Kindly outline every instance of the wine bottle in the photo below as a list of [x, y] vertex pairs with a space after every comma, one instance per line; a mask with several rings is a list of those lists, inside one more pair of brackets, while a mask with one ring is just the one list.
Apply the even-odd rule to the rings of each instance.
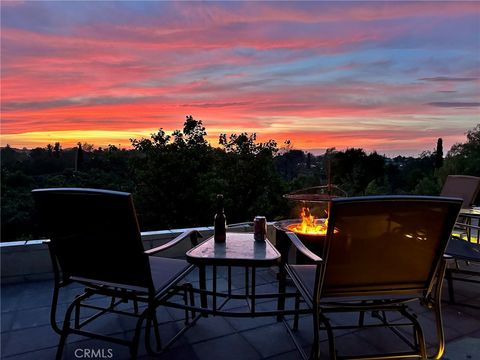
[[215, 242], [222, 243], [226, 242], [226, 218], [224, 212], [224, 200], [223, 195], [219, 194], [217, 196], [217, 206], [216, 213], [214, 219], [214, 238]]

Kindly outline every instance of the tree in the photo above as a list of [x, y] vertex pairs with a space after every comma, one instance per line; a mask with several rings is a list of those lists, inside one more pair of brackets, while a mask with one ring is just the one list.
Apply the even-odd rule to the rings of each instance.
[[277, 170], [284, 179], [288, 180], [292, 180], [298, 176], [301, 171], [306, 158], [305, 153], [301, 150], [296, 150], [292, 149], [288, 151], [275, 157], [275, 163]]
[[192, 146], [196, 147], [201, 146], [206, 146], [209, 144], [205, 138], [207, 134], [205, 128], [203, 125], [202, 120], [195, 120], [191, 115], [187, 116], [185, 121], [183, 130], [183, 134], [185, 134], [185, 142], [187, 146]]
[[76, 155], [75, 167], [75, 171], [76, 171], [82, 168], [84, 160], [84, 152], [82, 148], [82, 146], [80, 142], [78, 142], [77, 145], [78, 145]]
[[442, 138], [438, 138], [437, 143], [437, 145], [435, 153], [435, 169], [438, 169], [442, 167], [443, 163], [443, 142]]
[[[213, 158], [213, 150], [205, 140], [206, 132], [200, 120], [196, 120], [191, 116], [187, 116], [182, 130], [175, 130], [170, 137], [163, 129], [151, 135], [149, 139], [131, 139], [132, 145], [142, 155], [132, 159], [132, 168], [134, 176], [136, 202], [143, 228], [152, 229], [191, 226], [205, 224], [208, 211], [197, 211], [210, 203], [211, 199], [205, 191], [205, 183], [208, 178], [211, 183], [215, 183], [215, 176], [211, 174], [212, 168], [217, 165]], [[207, 219], [211, 222], [211, 215]]]
[[474, 128], [466, 132], [467, 141], [464, 143], [460, 143], [454, 144], [447, 154], [444, 160], [444, 163], [440, 171], [439, 176], [442, 181], [442, 183], [449, 174], [460, 174], [476, 176], [480, 176], [480, 124], [477, 124]]
[[59, 142], [55, 142], [53, 150], [54, 154], [55, 157], [58, 158], [60, 157], [61, 148], [61, 144]]
[[53, 146], [50, 144], [49, 143], [46, 147], [48, 155], [48, 157], [52, 157], [53, 151]]

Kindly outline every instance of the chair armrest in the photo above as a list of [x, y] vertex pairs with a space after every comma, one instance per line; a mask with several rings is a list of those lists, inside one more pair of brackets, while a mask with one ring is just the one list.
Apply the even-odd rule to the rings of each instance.
[[202, 235], [196, 230], [189, 230], [184, 232], [165, 244], [145, 251], [144, 253], [148, 255], [152, 255], [158, 252], [160, 252], [170, 248], [174, 246], [188, 237], [192, 238], [193, 237], [202, 237]]
[[295, 247], [304, 255], [317, 264], [318, 263], [323, 262], [322, 258], [321, 258], [309, 250], [301, 241], [294, 232], [286, 232], [286, 234], [289, 238]]

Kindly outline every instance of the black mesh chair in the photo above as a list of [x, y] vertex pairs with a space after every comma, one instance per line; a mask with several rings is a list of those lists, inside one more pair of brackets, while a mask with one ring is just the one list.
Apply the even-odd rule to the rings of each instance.
[[[480, 264], [480, 245], [479, 241], [480, 229], [479, 224], [472, 223], [472, 218], [467, 216], [459, 216], [456, 225], [456, 229], [449, 242], [446, 252], [453, 259], [452, 266], [447, 267], [446, 272], [446, 278], [448, 282], [449, 303], [455, 304], [454, 284], [454, 280], [475, 283], [480, 283], [480, 273], [469, 265], [472, 263]], [[446, 179], [441, 192], [441, 196], [453, 196], [463, 198], [462, 208], [469, 209], [474, 203], [480, 191], [480, 177], [461, 175], [449, 175]], [[479, 307], [474, 305], [472, 307]]]
[[[127, 193], [90, 189], [60, 188], [58, 189], [36, 189], [32, 193], [36, 204], [40, 225], [49, 241], [47, 241], [52, 261], [55, 279], [51, 312], [51, 324], [54, 330], [61, 335], [56, 358], [61, 359], [66, 339], [69, 334], [76, 334], [108, 341], [129, 346], [132, 358], [136, 357], [141, 331], [145, 323], [145, 344], [149, 353], [154, 353], [161, 348], [156, 309], [166, 299], [174, 295], [178, 291], [183, 290], [183, 299], [187, 300], [188, 283], [184, 287], [176, 286], [193, 268], [184, 260], [151, 256], [177, 244], [189, 236], [194, 246], [197, 242], [198, 231], [186, 232], [164, 245], [145, 251], [143, 245], [131, 195]], [[85, 330], [84, 326], [106, 313], [112, 313], [139, 317], [131, 341]], [[85, 289], [67, 308], [62, 327], [57, 326], [57, 303], [60, 289], [74, 282], [84, 285]], [[94, 295], [106, 296], [109, 304], [104, 307], [93, 305], [87, 301]], [[82, 308], [96, 309], [96, 314], [80, 322], [80, 312]], [[118, 306], [123, 302], [133, 302], [133, 311], [120, 310]], [[157, 344], [156, 351], [151, 348], [150, 340], [152, 323]], [[139, 310], [138, 302], [146, 304], [144, 309]], [[71, 320], [74, 311], [73, 326]], [[193, 300], [192, 292], [189, 300]]]
[[441, 191], [440, 196], [457, 197], [462, 198], [463, 201], [462, 208], [470, 208], [474, 202], [480, 190], [480, 177], [471, 176], [465, 175], [448, 175], [444, 184]]
[[[448, 288], [449, 302], [452, 304], [458, 304], [455, 298], [454, 285], [454, 280], [471, 283], [480, 284], [480, 273], [478, 270], [478, 266], [480, 263], [480, 244], [479, 240], [480, 226], [467, 223], [462, 223], [462, 229], [468, 231], [468, 236], [456, 235], [452, 235], [445, 253], [453, 260], [451, 265], [446, 269], [446, 275], [445, 277], [448, 283]], [[480, 300], [477, 304], [469, 304], [467, 303], [459, 304], [476, 308], [480, 308]], [[473, 232], [476, 232], [477, 236], [475, 238], [469, 235]], [[477, 268], [470, 265], [477, 264]]]
[[[320, 355], [319, 340], [319, 329], [327, 330], [330, 358], [337, 359], [334, 330], [328, 315], [340, 312], [358, 312], [358, 323], [340, 327], [344, 329], [375, 327], [387, 327], [400, 334], [396, 328], [407, 327], [413, 330], [413, 342], [401, 337], [410, 345], [408, 350], [386, 354], [367, 354], [357, 355], [347, 358], [402, 358], [407, 357], [428, 358], [422, 326], [406, 306], [409, 302], [417, 300], [434, 310], [439, 345], [434, 358], [439, 359], [444, 351], [444, 336], [442, 324], [440, 294], [445, 268], [444, 252], [461, 205], [461, 199], [436, 197], [384, 196], [333, 199], [329, 219], [327, 236], [321, 253], [313, 254], [294, 233], [287, 233], [296, 249], [308, 257], [313, 264], [304, 265], [286, 264], [285, 268], [302, 297], [313, 312], [314, 335], [311, 358], [318, 359]], [[402, 314], [404, 322], [389, 323], [392, 312]], [[372, 324], [365, 324], [365, 312], [370, 312], [378, 321]], [[298, 325], [297, 317], [293, 327]]]

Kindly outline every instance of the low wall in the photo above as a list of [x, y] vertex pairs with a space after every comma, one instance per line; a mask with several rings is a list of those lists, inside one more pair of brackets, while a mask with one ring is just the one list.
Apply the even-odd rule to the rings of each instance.
[[[43, 240], [32, 240], [28, 241], [23, 241], [0, 243], [1, 271], [1, 283], [14, 283], [28, 281], [35, 281], [53, 278], [53, 271], [47, 245], [43, 243]], [[164, 244], [178, 235], [187, 230], [198, 230], [203, 237], [198, 240], [206, 239], [213, 235], [213, 227], [201, 227], [197, 228], [165, 230], [142, 232], [142, 239], [144, 243], [144, 248], [149, 249]], [[162, 256], [171, 257], [182, 257], [190, 247], [190, 243], [187, 239], [176, 246], [161, 253]], [[228, 231], [235, 232], [252, 232], [252, 227], [248, 224], [239, 224], [230, 227]], [[274, 243], [274, 239], [275, 233], [272, 226], [268, 226], [269, 239]]]

